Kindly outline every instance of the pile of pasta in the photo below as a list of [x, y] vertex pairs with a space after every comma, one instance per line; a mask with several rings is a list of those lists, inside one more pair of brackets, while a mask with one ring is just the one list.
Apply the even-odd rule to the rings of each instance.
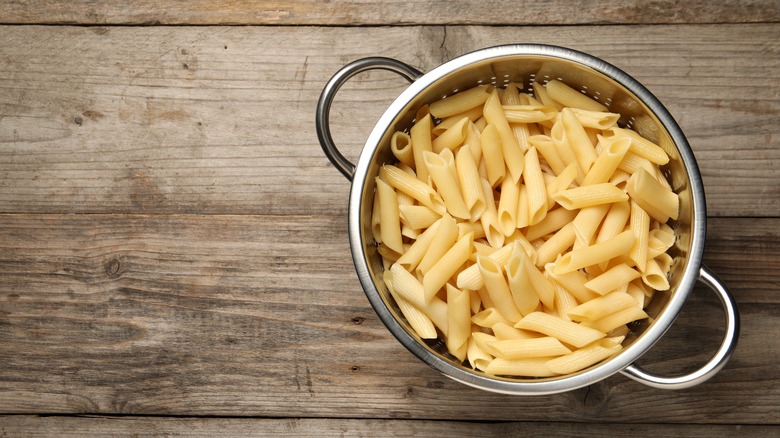
[[500, 89], [484, 84], [452, 95], [421, 109], [409, 130], [394, 132], [390, 146], [398, 162], [382, 166], [377, 177], [371, 228], [384, 264], [383, 280], [410, 326], [421, 339], [444, 338], [448, 352], [461, 362], [490, 375], [544, 377], [569, 374], [601, 362], [620, 351], [631, 322], [648, 318], [644, 308], [656, 291], [669, 290], [668, 275], [673, 259], [666, 253], [676, 238], [667, 222], [678, 216], [678, 199], [660, 169], [670, 159], [662, 148], [632, 131], [618, 126], [619, 114], [609, 112], [605, 106], [557, 80], [533, 84], [533, 94], [523, 92], [514, 83]]

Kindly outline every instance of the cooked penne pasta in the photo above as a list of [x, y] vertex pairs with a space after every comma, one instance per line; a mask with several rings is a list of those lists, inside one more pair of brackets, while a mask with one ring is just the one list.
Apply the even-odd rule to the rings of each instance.
[[606, 112], [607, 108], [603, 105], [590, 98], [584, 94], [577, 91], [562, 82], [558, 80], [550, 80], [546, 85], [546, 89], [550, 97], [556, 101], [567, 107], [578, 108], [595, 111], [601, 111]]
[[379, 200], [379, 205], [380, 217], [379, 217], [381, 241], [391, 249], [399, 254], [403, 253], [403, 242], [401, 234], [400, 216], [397, 197], [395, 192], [392, 187], [377, 177], [375, 180], [377, 189], [376, 195]]
[[387, 137], [392, 160], [378, 167], [368, 233], [374, 237], [387, 290], [412, 332], [421, 339], [435, 339], [455, 362], [467, 363], [478, 372], [503, 376], [546, 377], [578, 372], [616, 354], [629, 340], [629, 324], [649, 317], [645, 311], [656, 291], [670, 289], [673, 259], [667, 252], [675, 245], [676, 233], [666, 222], [679, 214], [679, 199], [668, 179], [668, 170], [659, 167], [670, 160], [664, 149], [635, 132], [619, 126], [621, 115], [606, 110], [601, 103], [572, 88], [542, 69], [536, 75], [548, 84], [532, 83], [533, 95], [523, 93], [523, 84], [505, 83], [503, 89], [482, 85], [418, 108], [414, 122]]
[[440, 214], [444, 214], [446, 210], [444, 202], [438, 194], [433, 188], [410, 175], [397, 167], [390, 165], [383, 165], [380, 173], [383, 178], [381, 178], [396, 189], [405, 193], [432, 210]]
[[500, 139], [502, 155], [507, 169], [514, 182], [518, 182], [522, 174], [524, 163], [523, 156], [521, 150], [505, 116], [497, 93], [495, 90], [487, 99], [483, 110], [485, 118], [489, 125], [495, 126], [496, 131]]
[[542, 312], [532, 312], [521, 319], [513, 327], [538, 332], [553, 337], [563, 342], [578, 348], [582, 347], [606, 336], [603, 332], [572, 322], [564, 320], [552, 315]]
[[481, 105], [485, 102], [492, 92], [492, 87], [488, 85], [479, 85], [479, 86], [459, 92], [448, 97], [434, 102], [430, 104], [430, 114], [437, 118], [445, 118], [468, 110]]
[[463, 199], [457, 179], [455, 168], [454, 156], [450, 150], [445, 150], [440, 154], [429, 152], [424, 152], [424, 162], [436, 187], [438, 193], [443, 201], [448, 212], [455, 217], [466, 220], [470, 219], [470, 213]]
[[553, 199], [564, 208], [571, 210], [624, 201], [628, 199], [627, 194], [610, 183], [601, 183], [592, 185], [579, 187], [565, 190], [552, 195]]
[[643, 209], [651, 216], [659, 222], [664, 223], [671, 219], [677, 219], [679, 210], [679, 202], [678, 195], [662, 185], [651, 175], [643, 169], [640, 169], [629, 178], [626, 188], [629, 196]]

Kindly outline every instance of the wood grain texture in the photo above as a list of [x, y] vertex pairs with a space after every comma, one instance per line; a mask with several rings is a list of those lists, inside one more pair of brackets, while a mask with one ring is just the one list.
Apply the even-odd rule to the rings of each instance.
[[3, 2], [0, 8], [2, 23], [33, 24], [37, 23], [82, 24], [163, 24], [342, 25], [350, 26], [361, 25], [478, 24], [497, 25], [580, 24], [719, 23], [780, 22], [780, 6], [773, 0], [730, 0], [714, 2], [702, 0], [694, 0], [683, 3], [667, 0], [647, 2], [639, 0], [622, 1], [618, 0], [582, 1], [555, 0], [546, 2], [494, 0], [462, 0], [443, 2], [433, 2], [418, 0], [380, 0], [314, 2], [302, 0], [280, 1], [240, 0], [236, 1], [176, 0], [161, 2], [138, 0], [131, 2], [109, 1], [16, 0]]
[[[660, 423], [778, 425], [780, 354], [775, 333], [780, 313], [777, 291], [780, 248], [780, 219], [711, 219], [705, 261], [731, 286], [743, 318], [742, 336], [733, 360], [715, 378], [693, 389], [670, 392], [649, 388], [618, 375], [582, 389], [559, 395], [539, 397], [501, 396], [465, 387], [432, 370], [403, 349], [376, 317], [361, 290], [352, 266], [343, 216], [0, 215], [0, 349], [0, 413], [176, 415], [348, 418], [422, 419], [514, 421], [551, 421], [645, 423], [649, 417]], [[639, 361], [648, 370], [665, 375], [693, 370], [713, 353], [722, 333], [722, 313], [714, 295], [698, 287], [669, 333]], [[722, 260], [734, 260], [736, 252], [750, 269], [731, 268]]]
[[109, 417], [101, 416], [79, 417], [0, 416], [0, 434], [17, 437], [37, 436], [78, 437], [97, 435], [105, 437], [143, 436], [148, 437], [204, 437], [223, 436], [228, 430], [231, 437], [281, 436], [286, 437], [332, 437], [412, 436], [439, 437], [509, 436], [537, 437], [560, 436], [603, 436], [632, 438], [638, 435], [645, 437], [658, 437], [681, 436], [695, 438], [761, 436], [775, 436], [778, 432], [777, 426], [734, 425], [638, 424], [598, 424], [555, 422], [525, 422], [517, 421], [494, 423], [460, 421], [320, 419], [302, 418], [264, 419], [177, 418], [143, 417]]
[[[346, 212], [348, 183], [324, 158], [314, 132], [314, 106], [327, 79], [349, 61], [374, 54], [395, 57], [427, 71], [457, 55], [483, 47], [510, 42], [543, 42], [568, 46], [594, 54], [626, 70], [656, 94], [678, 120], [689, 139], [702, 169], [710, 216], [780, 216], [780, 125], [776, 124], [780, 108], [780, 25], [748, 25], [521, 27], [384, 27], [370, 28], [264, 27], [115, 27], [20, 26], [0, 27], [0, 76], [0, 213], [278, 214], [341, 214]], [[331, 124], [336, 142], [350, 159], [355, 160], [372, 126], [390, 102], [406, 88], [405, 81], [388, 72], [368, 72], [348, 83], [334, 102]]]

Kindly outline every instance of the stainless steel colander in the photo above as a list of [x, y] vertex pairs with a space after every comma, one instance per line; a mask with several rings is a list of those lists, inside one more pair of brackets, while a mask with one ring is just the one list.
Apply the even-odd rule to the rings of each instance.
[[[424, 362], [449, 377], [464, 384], [494, 392], [522, 395], [539, 395], [568, 391], [594, 383], [618, 372], [644, 384], [660, 388], [679, 389], [697, 385], [712, 377], [725, 365], [736, 346], [739, 329], [739, 317], [734, 299], [724, 284], [702, 263], [706, 226], [706, 208], [701, 176], [692, 151], [681, 129], [663, 105], [641, 84], [619, 69], [591, 55], [557, 46], [520, 44], [487, 48], [458, 57], [424, 74], [402, 62], [388, 58], [375, 57], [360, 59], [342, 68], [325, 86], [317, 106], [316, 125], [322, 148], [335, 167], [352, 182], [349, 200], [349, 237], [352, 255], [360, 283], [377, 314], [397, 340]], [[667, 293], [657, 293], [646, 309], [652, 323], [634, 324], [622, 351], [610, 359], [574, 374], [551, 378], [515, 378], [490, 376], [462, 364], [448, 353], [442, 340], [421, 340], [407, 323], [382, 281], [382, 263], [372, 236], [370, 221], [375, 178], [382, 163], [394, 161], [389, 144], [393, 131], [408, 129], [420, 107], [462, 90], [486, 83], [501, 87], [509, 83], [521, 84], [531, 94], [533, 82], [544, 83], [557, 79], [597, 100], [621, 116], [619, 125], [631, 128], [662, 147], [670, 155], [670, 161], [663, 169], [680, 200], [680, 217], [670, 224], [678, 237], [670, 253], [674, 261], [669, 280], [671, 288]], [[717, 352], [704, 366], [692, 373], [675, 377], [654, 376], [633, 363], [660, 339], [673, 323], [697, 280], [701, 281], [716, 293], [724, 307], [726, 323], [725, 335]], [[329, 110], [339, 88], [354, 75], [371, 69], [382, 69], [396, 72], [412, 83], [388, 108], [370, 133], [356, 166], [339, 152], [332, 139], [329, 126]]]

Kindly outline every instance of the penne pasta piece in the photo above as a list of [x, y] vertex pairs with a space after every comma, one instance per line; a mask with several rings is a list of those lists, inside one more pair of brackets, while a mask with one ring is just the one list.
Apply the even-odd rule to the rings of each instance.
[[405, 193], [432, 210], [440, 214], [444, 214], [446, 210], [444, 202], [436, 191], [430, 186], [395, 166], [389, 165], [383, 165], [380, 171], [380, 177], [397, 190]]
[[446, 338], [446, 344], [448, 351], [456, 357], [462, 362], [466, 356], [466, 350], [467, 342], [471, 332], [471, 314], [469, 294], [456, 288], [449, 284], [446, 285], [447, 294], [448, 324], [448, 332]]
[[676, 221], [679, 211], [679, 202], [678, 195], [666, 188], [656, 180], [653, 176], [643, 169], [640, 169], [631, 176], [626, 186], [627, 193], [637, 204], [651, 216], [658, 221], [665, 224], [670, 218]]
[[600, 143], [602, 146], [601, 154], [597, 157], [591, 168], [586, 174], [582, 182], [582, 186], [608, 182], [629, 149], [630, 139], [624, 138], [616, 138], [618, 139], [600, 137]]
[[[596, 321], [625, 308], [636, 305], [636, 301], [628, 294], [624, 292], [612, 292], [579, 305], [568, 312], [568, 316], [575, 321]], [[604, 330], [605, 333], [610, 330]]]
[[432, 122], [430, 114], [426, 113], [422, 118], [418, 117], [416, 121], [410, 130], [410, 136], [412, 143], [412, 148], [416, 174], [417, 178], [427, 185], [429, 174], [423, 160], [423, 153], [432, 151], [432, 143], [431, 134]]
[[550, 137], [553, 141], [553, 143], [560, 158], [567, 166], [573, 164], [575, 167], [576, 173], [574, 178], [578, 184], [581, 183], [585, 175], [585, 170], [581, 168], [579, 162], [572, 146], [568, 138], [566, 129], [561, 118], [559, 118], [553, 125], [550, 132]]
[[551, 120], [555, 118], [558, 112], [555, 108], [546, 106], [513, 104], [515, 105], [503, 105], [504, 115], [508, 122], [520, 124], [535, 123]]
[[556, 202], [566, 209], [573, 210], [604, 204], [608, 204], [628, 200], [628, 195], [610, 183], [597, 184], [569, 189], [553, 194], [552, 197]]
[[620, 115], [621, 114], [600, 111], [596, 111], [577, 108], [571, 108], [571, 109], [583, 127], [599, 130], [606, 130], [617, 125]]
[[635, 305], [636, 303], [630, 295], [625, 294], [631, 302], [630, 304], [602, 318], [595, 321], [584, 321], [583, 324], [596, 330], [608, 332], [631, 322], [647, 318], [649, 316], [641, 309]]
[[555, 312], [556, 316], [566, 321], [572, 321], [568, 314], [569, 311], [574, 308], [577, 307], [578, 303], [574, 295], [569, 292], [555, 281], [551, 281], [555, 294]]
[[478, 267], [491, 301], [493, 302], [497, 310], [504, 318], [513, 323], [521, 319], [522, 316], [515, 306], [513, 299], [506, 281], [504, 277], [502, 268], [496, 261], [489, 257], [478, 257], [477, 262]]
[[415, 269], [424, 274], [428, 272], [441, 257], [457, 242], [458, 230], [456, 221], [450, 215], [445, 215], [440, 222], [438, 228], [425, 253]]
[[536, 148], [538, 152], [556, 175], [560, 175], [566, 167], [563, 160], [558, 153], [555, 145], [551, 137], [543, 135], [535, 135], [527, 137], [530, 145]]
[[570, 374], [582, 370], [602, 361], [616, 354], [622, 350], [622, 345], [607, 340], [576, 350], [570, 354], [548, 360], [545, 365], [553, 372], [560, 374]]
[[432, 141], [432, 151], [437, 154], [446, 149], [454, 150], [463, 144], [468, 132], [468, 125], [471, 121], [467, 117], [463, 117], [434, 139]]
[[668, 163], [669, 157], [662, 148], [649, 140], [646, 139], [634, 131], [617, 127], [613, 127], [608, 131], [613, 135], [622, 136], [626, 136], [632, 139], [630, 151], [649, 160], [654, 164], [663, 165]]
[[529, 241], [533, 241], [542, 237], [550, 233], [553, 233], [559, 230], [574, 219], [578, 213], [577, 211], [558, 208], [548, 212], [544, 219], [539, 223], [529, 227], [526, 233], [526, 237]]
[[527, 339], [521, 339], [499, 340], [493, 341], [489, 344], [497, 354], [497, 357], [511, 360], [518, 359], [559, 356], [571, 353], [571, 350], [563, 345], [559, 340], [553, 337], [547, 336]]
[[376, 195], [379, 200], [379, 215], [381, 242], [397, 253], [402, 254], [404, 250], [401, 232], [400, 216], [398, 202], [396, 194], [392, 187], [377, 177], [375, 180], [376, 184]]
[[439, 219], [442, 216], [423, 205], [398, 205], [401, 222], [415, 230], [426, 229]]
[[614, 237], [621, 233], [625, 228], [630, 215], [630, 206], [628, 202], [619, 202], [617, 203], [611, 204], [610, 209], [604, 219], [596, 239], [596, 243], [601, 243]]
[[477, 166], [469, 149], [463, 147], [457, 152], [455, 160], [456, 168], [458, 179], [465, 204], [469, 212], [469, 220], [476, 221], [481, 217], [487, 207], [483, 189]]
[[634, 235], [629, 229], [612, 238], [603, 242], [595, 244], [591, 246], [572, 251], [562, 256], [555, 264], [554, 272], [560, 275], [593, 265], [608, 261], [613, 258], [626, 253], [630, 249], [634, 242]]
[[606, 336], [603, 332], [572, 322], [563, 320], [555, 316], [542, 312], [532, 312], [513, 326], [516, 328], [538, 332], [556, 338], [562, 342], [580, 348]]
[[531, 358], [511, 360], [497, 357], [490, 361], [484, 370], [485, 373], [491, 375], [517, 376], [536, 377], [547, 377], [554, 376], [557, 374], [550, 370], [546, 363], [551, 358]]
[[567, 107], [578, 108], [595, 111], [609, 111], [606, 107], [582, 93], [579, 92], [560, 81], [555, 79], [547, 82], [546, 89], [550, 97], [556, 101]]
[[414, 243], [400, 256], [396, 263], [404, 267], [407, 271], [412, 272], [424, 257], [431, 243], [436, 236], [437, 231], [443, 219], [440, 218], [418, 236]]
[[435, 326], [429, 317], [423, 312], [411, 304], [397, 293], [395, 291], [392, 285], [392, 275], [390, 271], [386, 271], [383, 276], [388, 289], [399, 308], [409, 324], [417, 335], [423, 339], [436, 339], [438, 336]]
[[391, 275], [391, 282], [396, 293], [415, 307], [425, 313], [442, 333], [448, 333], [448, 325], [447, 306], [445, 302], [436, 297], [426, 303], [423, 286], [416, 277], [397, 264], [393, 264], [390, 269]]
[[457, 224], [458, 230], [458, 239], [463, 238], [466, 234], [471, 233], [474, 235], [474, 239], [485, 238], [484, 229], [479, 222], [461, 222]]
[[520, 188], [518, 199], [517, 207], [516, 220], [516, 228], [527, 228], [530, 224], [530, 210], [528, 190], [526, 186], [521, 183]]
[[533, 82], [532, 87], [534, 95], [543, 105], [552, 107], [559, 111], [563, 109], [564, 105], [551, 98], [546, 87], [542, 84], [538, 82]]
[[585, 283], [585, 287], [595, 292], [600, 295], [605, 295], [609, 293], [620, 289], [627, 286], [633, 280], [640, 278], [641, 274], [624, 263], [621, 263], [614, 266], [605, 272]]
[[480, 85], [470, 89], [459, 92], [448, 97], [434, 102], [430, 104], [430, 113], [435, 117], [440, 119], [461, 113], [482, 105], [490, 95], [493, 89], [490, 85]]
[[380, 219], [379, 196], [375, 193], [374, 193], [372, 210], [371, 223], [372, 235], [376, 243], [381, 243]]
[[495, 125], [488, 124], [482, 132], [480, 138], [480, 143], [482, 147], [482, 154], [489, 182], [492, 188], [496, 186], [504, 179], [506, 170], [506, 165], [504, 161], [502, 143]]
[[513, 327], [505, 322], [498, 322], [490, 328], [494, 332], [494, 336], [499, 340], [533, 339], [541, 336], [539, 334], [527, 331], [517, 329]]
[[400, 162], [409, 166], [414, 166], [414, 158], [410, 135], [401, 131], [396, 131], [391, 138], [391, 150], [393, 154]]
[[423, 285], [426, 302], [429, 302], [468, 259], [472, 251], [473, 239], [473, 234], [469, 233], [458, 241], [444, 253], [428, 271], [424, 274], [423, 281]]
[[564, 108], [561, 113], [561, 122], [566, 133], [566, 137], [576, 158], [580, 168], [585, 175], [588, 172], [591, 166], [595, 161], [597, 157], [594, 146], [585, 130], [573, 112], [571, 108]]
[[628, 257], [632, 260], [641, 273], [645, 271], [647, 261], [650, 217], [633, 199], [630, 203], [630, 209], [629, 226], [635, 238], [634, 244], [628, 253]]
[[655, 290], [662, 291], [668, 290], [670, 286], [667, 276], [667, 272], [664, 272], [656, 259], [651, 259], [647, 261], [645, 272], [642, 273], [642, 281], [648, 286]]
[[574, 271], [563, 274], [555, 274], [554, 269], [555, 263], [550, 263], [545, 266], [545, 274], [552, 280], [554, 284], [557, 283], [574, 296], [579, 303], [583, 303], [598, 297], [599, 295], [588, 289], [585, 285], [588, 281], [587, 277], [579, 271]]
[[478, 369], [484, 371], [489, 363], [494, 358], [476, 345], [474, 338], [470, 337], [467, 343], [467, 359], [469, 363], [472, 367], [472, 369]]
[[555, 260], [557, 256], [564, 253], [575, 243], [575, 229], [573, 223], [569, 223], [556, 232], [553, 236], [542, 244], [537, 250], [537, 255], [536, 266], [541, 267]]
[[504, 114], [497, 92], [494, 90], [485, 102], [483, 110], [484, 116], [489, 125], [495, 126], [496, 131], [500, 140], [502, 148], [502, 155], [506, 166], [513, 181], [517, 183], [521, 177], [524, 165], [523, 155], [515, 137]]
[[439, 154], [432, 152], [425, 152], [423, 160], [429, 171], [431, 177], [436, 187], [438, 193], [442, 199], [448, 212], [455, 217], [466, 220], [470, 219], [470, 213], [463, 199], [456, 176], [454, 157], [450, 150], [446, 150]]
[[520, 314], [524, 316], [538, 309], [540, 301], [539, 296], [535, 292], [529, 276], [526, 273], [525, 263], [523, 259], [523, 250], [519, 251], [514, 251], [505, 265], [509, 286], [513, 301]]
[[487, 328], [491, 328], [498, 324], [504, 323], [505, 324], [510, 324], [512, 323], [503, 316], [492, 306], [490, 306], [479, 312], [474, 314], [471, 318], [471, 322], [476, 325], [482, 327]]
[[590, 246], [594, 239], [597, 230], [606, 215], [610, 209], [611, 204], [603, 204], [590, 207], [582, 208], [577, 215], [572, 223], [575, 238], [578, 245], [574, 248]]
[[529, 224], [534, 225], [540, 222], [546, 215], [548, 210], [546, 186], [545, 185], [536, 149], [531, 147], [525, 155], [525, 175], [524, 173], [525, 186], [528, 192], [528, 206]]
[[497, 210], [499, 227], [502, 233], [506, 236], [512, 234], [516, 228], [519, 197], [520, 190], [519, 183], [510, 178], [507, 178], [502, 181], [498, 208]]

